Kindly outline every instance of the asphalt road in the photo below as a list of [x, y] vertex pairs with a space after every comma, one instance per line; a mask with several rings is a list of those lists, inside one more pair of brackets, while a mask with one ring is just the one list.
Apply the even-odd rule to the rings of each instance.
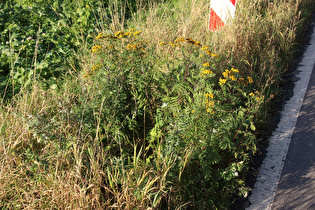
[[281, 176], [272, 206], [272, 209], [315, 209], [315, 66], [313, 69], [308, 86], [296, 124], [286, 158], [284, 164]]
[[290, 209], [315, 209], [315, 17], [314, 15], [311, 27], [312, 29], [310, 41], [297, 70], [297, 80], [293, 92], [293, 96], [287, 101], [281, 114], [281, 120], [269, 141], [266, 157], [260, 167], [256, 182], [249, 200], [250, 205], [246, 208], [251, 210]]

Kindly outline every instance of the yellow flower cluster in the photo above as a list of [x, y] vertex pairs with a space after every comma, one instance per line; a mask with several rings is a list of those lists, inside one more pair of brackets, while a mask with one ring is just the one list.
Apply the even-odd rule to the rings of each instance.
[[212, 99], [214, 98], [214, 95], [211, 93], [207, 93], [206, 95], [205, 93], [206, 101], [205, 101], [207, 112], [213, 114], [214, 114], [214, 110], [213, 110], [215, 103]]
[[133, 33], [133, 36], [136, 36], [140, 34], [141, 33], [143, 32], [141, 31], [137, 31]]
[[103, 33], [99, 33], [97, 37], [94, 39], [100, 39], [104, 38], [104, 34]]
[[235, 77], [239, 72], [239, 70], [233, 68], [230, 70], [226, 69], [225, 72], [222, 73], [222, 74], [225, 78], [229, 78], [228, 77], [235, 81], [235, 80], [230, 77]]
[[212, 75], [214, 73], [210, 70], [202, 68], [201, 71], [200, 75], [203, 76], [208, 74]]
[[211, 93], [207, 93], [206, 95], [205, 93], [205, 97], [207, 97], [213, 99], [214, 97], [215, 96]]
[[203, 51], [207, 54], [213, 57], [220, 57], [218, 55], [211, 52], [208, 47], [204, 46], [200, 49]]
[[253, 81], [252, 77], [247, 76], [249, 77], [247, 77], [249, 83], [253, 83]]
[[208, 63], [204, 63], [203, 66], [206, 67], [210, 67], [210, 64]]
[[143, 48], [143, 43], [141, 42], [133, 44], [132, 43], [134, 42], [131, 42], [126, 46], [127, 50], [138, 50], [142, 49], [140, 50], [145, 51], [144, 46]]
[[114, 49], [114, 46], [112, 45], [107, 45], [107, 48], [112, 49]]
[[112, 38], [117, 38], [119, 39], [129, 37], [135, 37], [139, 35], [139, 34], [143, 32], [141, 31], [137, 31], [134, 29], [129, 29], [129, 31], [125, 32], [121, 31], [117, 31], [114, 35], [115, 36], [108, 34], [110, 35], [106, 35], [103, 33], [99, 33], [98, 36], [94, 39], [98, 40], [96, 39]]
[[120, 38], [118, 39], [122, 38], [131, 37], [135, 37], [139, 35], [139, 34], [143, 32], [141, 31], [135, 31], [135, 29], [129, 29], [129, 31], [127, 32], [120, 31], [116, 32], [114, 37], [116, 38]]
[[257, 90], [254, 94], [253, 92], [249, 93], [250, 98], [251, 97], [255, 97], [255, 100], [259, 101], [263, 99], [265, 97], [263, 96], [259, 97], [259, 95], [258, 97], [259, 93]]
[[[113, 41], [124, 38], [131, 38], [132, 36], [131, 42], [128, 43], [128, 39], [127, 42], [124, 42], [127, 50], [140, 50], [145, 51], [144, 46], [144, 42], [142, 42], [134, 43], [137, 41], [135, 37], [139, 35], [143, 31], [137, 31], [134, 29], [130, 29], [126, 32], [122, 31], [118, 31], [113, 35], [110, 34], [106, 35], [103, 33], [99, 33], [97, 37], [95, 39], [97, 40], [102, 39], [106, 39], [106, 38], [112, 41]], [[92, 53], [98, 53], [105, 47], [99, 46], [101, 45], [97, 45], [92, 47]], [[114, 45], [110, 44], [108, 45], [103, 45], [108, 49], [113, 49], [115, 48]]]
[[100, 52], [103, 48], [102, 46], [98, 45], [92, 47], [92, 52], [93, 54], [96, 53]]
[[[185, 43], [190, 44], [196, 46], [200, 48], [200, 50], [213, 57], [220, 57], [216, 54], [211, 52], [208, 47], [202, 45], [200, 42], [193, 39], [189, 37], [185, 38], [184, 37], [180, 37], [176, 39], [175, 42], [169, 42], [168, 45], [173, 47], [180, 46], [181, 46], [181, 43]], [[166, 45], [168, 44], [164, 42], [160, 42], [159, 45]], [[198, 56], [203, 57], [203, 55], [201, 54]]]
[[187, 43], [200, 47], [202, 46], [199, 41], [194, 40], [191, 38], [190, 37], [186, 38], [181, 37], [175, 40], [175, 42], [179, 43], [179, 42], [183, 43]]
[[114, 36], [109, 34], [110, 35], [104, 35], [104, 33], [99, 33], [97, 37], [95, 38], [96, 40], [99, 39], [110, 38], [114, 38]]
[[179, 44], [172, 43], [174, 42], [169, 42], [169, 45], [173, 47], [177, 46]]
[[246, 86], [251, 83], [253, 83], [253, 81], [252, 77], [248, 76], [247, 79], [247, 80], [244, 78], [239, 78], [238, 83], [241, 84], [245, 85]]
[[84, 78], [93, 74], [93, 72], [94, 72], [100, 68], [100, 65], [96, 65], [92, 66], [91, 70], [87, 73], [83, 75], [83, 79]]
[[222, 85], [226, 83], [227, 81], [227, 79], [225, 79], [219, 78], [219, 85]]
[[[244, 79], [239, 77], [239, 70], [238, 70], [234, 68], [229, 69], [231, 70], [227, 69], [222, 73], [223, 78], [220, 78], [219, 81], [219, 85], [222, 85], [226, 83], [228, 79], [232, 80], [233, 81], [237, 81], [240, 83], [242, 82], [240, 81], [244, 81]], [[239, 78], [240, 79], [239, 80], [237, 79]]]
[[[200, 75], [203, 76], [208, 74], [212, 75], [213, 73], [213, 71], [203, 68], [202, 67]], [[203, 63], [203, 66], [206, 67], [211, 67], [210, 63]]]

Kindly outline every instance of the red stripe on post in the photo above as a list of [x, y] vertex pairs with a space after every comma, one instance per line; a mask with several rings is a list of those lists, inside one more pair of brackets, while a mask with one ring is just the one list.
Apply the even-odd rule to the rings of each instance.
[[224, 23], [223, 22], [213, 9], [211, 7], [210, 12], [210, 17], [209, 28], [211, 31], [215, 31], [220, 28], [224, 26]]
[[236, 0], [230, 0], [230, 1], [235, 7], [236, 3]]

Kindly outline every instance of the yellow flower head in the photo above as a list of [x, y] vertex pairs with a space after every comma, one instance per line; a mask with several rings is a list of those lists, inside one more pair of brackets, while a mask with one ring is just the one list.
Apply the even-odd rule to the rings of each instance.
[[213, 107], [214, 109], [215, 102], [211, 100], [206, 100], [205, 105], [206, 103], [206, 108], [208, 113], [214, 114]]
[[209, 50], [205, 50], [205, 51], [208, 55], [212, 55], [213, 53]]
[[200, 49], [203, 50], [208, 50], [208, 47], [204, 46]]
[[211, 93], [207, 93], [206, 95], [205, 93], [205, 96], [210, 98], [213, 99], [214, 97], [215, 96]]
[[175, 42], [185, 42], [185, 38], [181, 37], [177, 39], [176, 38]]
[[136, 36], [140, 34], [141, 33], [143, 32], [141, 31], [137, 31], [132, 34], [135, 36]]
[[210, 64], [208, 63], [204, 63], [203, 66], [206, 67], [210, 67]]
[[232, 68], [231, 71], [235, 73], [239, 73], [239, 70], [238, 70], [234, 68]]
[[237, 81], [237, 78], [233, 75], [229, 77], [233, 80], [231, 81]]
[[211, 52], [211, 56], [214, 57], [219, 57], [219, 55], [212, 53]]
[[220, 78], [219, 81], [219, 85], [222, 85], [226, 83], [227, 79], [224, 79]]
[[194, 43], [195, 46], [202, 47], [201, 43], [198, 41]]
[[248, 95], [251, 96], [252, 96], [252, 97], [256, 95], [252, 92]]
[[132, 33], [131, 32], [127, 32], [123, 34], [123, 37], [128, 37], [126, 36], [131, 37], [132, 35]]
[[226, 78], [229, 76], [228, 71], [227, 73], [226, 71], [221, 74]]
[[100, 39], [104, 37], [103, 33], [99, 33], [97, 37], [94, 39]]
[[195, 44], [196, 41], [189, 37], [185, 39], [187, 43], [191, 44]]
[[173, 43], [174, 42], [169, 42], [169, 45], [174, 47], [178, 45]]
[[119, 31], [115, 33], [115, 37], [118, 38], [122, 38], [124, 34], [124, 32], [123, 31]]
[[238, 83], [240, 84], [244, 83], [244, 78], [239, 78]]
[[101, 45], [95, 45], [97, 46], [93, 46], [92, 49], [92, 53], [96, 53], [101, 51], [100, 50], [104, 47], [99, 46]]
[[207, 112], [211, 114], [214, 114], [215, 113], [213, 109], [209, 108], [207, 108]]
[[214, 73], [212, 71], [205, 69], [201, 69], [202, 71], [202, 75], [207, 75], [208, 74], [212, 75]]
[[144, 46], [143, 48], [143, 43], [141, 42], [133, 44], [130, 44], [134, 42], [131, 42], [125, 47], [129, 50], [139, 50], [139, 49], [143, 51], [145, 51]]
[[211, 108], [214, 107], [215, 103], [214, 101], [210, 100], [206, 100], [205, 103], [206, 104], [206, 108], [210, 108], [209, 107]]
[[249, 83], [253, 83], [253, 81], [252, 77], [247, 76], [249, 77], [247, 77]]
[[114, 49], [114, 46], [112, 45], [108, 45], [106, 46], [110, 49]]
[[104, 38], [113, 38], [113, 36], [111, 35], [108, 35], [104, 36]]

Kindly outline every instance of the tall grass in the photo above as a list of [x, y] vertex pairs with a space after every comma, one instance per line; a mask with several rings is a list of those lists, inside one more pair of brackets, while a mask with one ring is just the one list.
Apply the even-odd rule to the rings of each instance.
[[193, 0], [191, 1], [173, 1], [173, 4], [168, 3], [160, 4], [146, 11], [135, 16], [130, 25], [144, 32], [144, 38], [152, 43], [158, 44], [161, 40], [165, 42], [174, 40], [178, 37], [192, 37], [205, 45], [210, 47], [214, 52], [225, 58], [225, 62], [230, 65], [235, 66], [250, 75], [256, 75], [257, 78], [265, 79], [270, 77], [272, 81], [283, 72], [279, 68], [282, 64], [286, 63], [291, 59], [294, 52], [295, 39], [297, 31], [301, 26], [301, 7], [305, 9], [305, 5], [312, 5], [312, 1], [275, 1], [271, 3], [267, 1], [247, 1], [245, 0], [237, 2], [237, 10], [235, 18], [220, 31], [213, 33], [208, 30], [208, 13], [209, 1], [200, 0]]
[[[297, 34], [302, 32], [304, 22], [314, 5], [313, 0], [276, 0], [271, 3], [264, 0], [251, 1], [247, 0], [238, 1], [236, 17], [221, 30], [215, 33], [209, 32], [207, 28], [209, 0], [164, 1], [113, 1], [110, 7], [100, 7], [98, 13], [98, 31], [104, 35], [133, 28], [143, 32], [135, 39], [139, 45], [133, 45], [123, 39], [95, 40], [94, 46], [109, 47], [99, 53], [92, 53], [89, 43], [82, 43], [81, 51], [77, 52], [80, 68], [66, 72], [58, 88], [43, 88], [39, 80], [33, 81], [31, 88], [23, 90], [9, 101], [2, 101], [0, 108], [0, 207], [6, 209], [38, 209], [51, 208], [66, 209], [173, 209], [228, 208], [232, 201], [232, 195], [246, 196], [249, 190], [245, 184], [247, 165], [256, 149], [255, 135], [262, 131], [255, 129], [266, 117], [270, 100], [277, 91], [277, 86], [289, 63], [294, 57]], [[181, 49], [160, 42], [175, 44], [178, 37], [195, 39], [220, 57], [198, 57], [198, 47], [184, 44]], [[224, 70], [233, 68], [238, 79], [251, 78], [254, 82], [245, 85], [227, 82], [230, 86], [218, 85], [219, 78], [227, 71], [232, 78], [232, 70]], [[214, 73], [208, 80], [199, 75], [200, 65], [207, 62]], [[208, 104], [211, 99], [210, 89], [220, 102], [211, 110], [205, 108], [204, 93], [208, 94]], [[108, 46], [120, 46], [119, 50], [115, 51]], [[134, 47], [135, 51], [127, 51], [125, 46]], [[206, 86], [201, 86], [209, 81], [216, 81]]]

